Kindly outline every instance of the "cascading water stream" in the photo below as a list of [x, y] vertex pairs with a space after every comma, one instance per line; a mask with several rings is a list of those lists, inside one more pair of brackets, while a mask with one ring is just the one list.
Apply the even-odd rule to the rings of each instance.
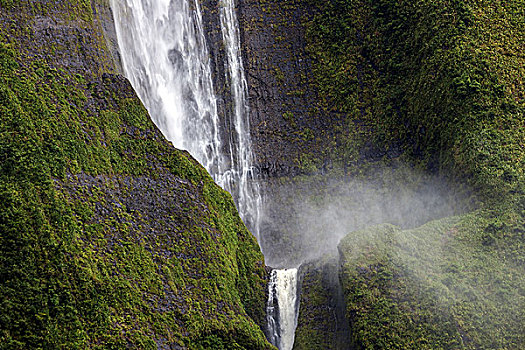
[[192, 4], [187, 0], [111, 0], [119, 46], [124, 72], [148, 110], [153, 120], [166, 137], [177, 147], [188, 150], [213, 176], [224, 173], [220, 152], [219, 121], [210, 68], [208, 63], [209, 57], [203, 32], [200, 10], [198, 0]]
[[[166, 137], [177, 147], [188, 150], [209, 172], [217, 183], [232, 194], [242, 219], [260, 243], [259, 225], [262, 203], [258, 185], [254, 180], [249, 121], [249, 107], [247, 101], [247, 85], [242, 64], [238, 24], [236, 17], [234, 0], [220, 0], [219, 11], [222, 34], [226, 55], [226, 79], [230, 82], [231, 110], [226, 113], [227, 123], [221, 123], [216, 101], [207, 45], [204, 33], [199, 0], [110, 0], [114, 16], [119, 47], [124, 72], [148, 110], [153, 120]], [[268, 316], [268, 323], [273, 343], [282, 350], [292, 349], [297, 315], [296, 309], [297, 289], [297, 269], [273, 270], [267, 311], [278, 309], [279, 313]], [[230, 130], [221, 130], [222, 125], [230, 125]], [[227, 155], [220, 153], [224, 148], [228, 151]], [[220, 135], [227, 135], [225, 140]]]
[[298, 313], [297, 284], [297, 271], [296, 267], [291, 269], [273, 270], [270, 277], [269, 290], [269, 299], [267, 305], [267, 337], [270, 342], [281, 350], [291, 350], [294, 343], [295, 331], [297, 324]]
[[221, 0], [220, 18], [223, 40], [225, 44], [227, 56], [227, 74], [229, 75], [233, 108], [230, 118], [230, 125], [236, 126], [229, 134], [228, 143], [231, 164], [234, 164], [229, 171], [224, 172], [223, 177], [217, 180], [227, 190], [237, 194], [237, 205], [240, 215], [260, 243], [261, 238], [259, 232], [262, 202], [258, 185], [253, 179], [253, 156], [251, 148], [249, 117], [249, 108], [247, 96], [248, 89], [242, 61], [239, 30], [235, 10], [234, 0]]

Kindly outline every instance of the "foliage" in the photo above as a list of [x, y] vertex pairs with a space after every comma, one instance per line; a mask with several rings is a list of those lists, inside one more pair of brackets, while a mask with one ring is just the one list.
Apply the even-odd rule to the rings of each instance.
[[[520, 52], [523, 44], [521, 35], [525, 30], [525, 3], [521, 0], [505, 2], [473, 1], [366, 1], [341, 0], [325, 1], [308, 0], [307, 4], [313, 8], [314, 18], [306, 21], [308, 49], [315, 63], [314, 72], [324, 109], [338, 111], [348, 116], [348, 128], [357, 130], [348, 134], [348, 138], [360, 140], [361, 148], [374, 147], [380, 159], [397, 154], [396, 148], [400, 148], [403, 158], [435, 173], [448, 174], [461, 182], [466, 181], [489, 198], [523, 193], [524, 145], [525, 134], [523, 77], [525, 62]], [[352, 164], [352, 159], [342, 159], [343, 163]]]
[[341, 349], [348, 348], [349, 340], [349, 328], [345, 318], [345, 306], [341, 289], [338, 280], [339, 263], [336, 253], [310, 263], [304, 264], [299, 268], [300, 280], [300, 307], [298, 318], [294, 344], [294, 349], [308, 350], [319, 349]]

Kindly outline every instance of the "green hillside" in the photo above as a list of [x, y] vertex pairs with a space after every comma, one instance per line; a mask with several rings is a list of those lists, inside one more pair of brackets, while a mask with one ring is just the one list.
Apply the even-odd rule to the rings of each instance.
[[175, 150], [155, 127], [127, 80], [117, 73], [102, 32], [103, 14], [109, 11], [104, 1], [0, 1], [0, 304], [0, 349], [120, 349], [124, 348], [155, 349], [173, 346], [192, 349], [270, 349], [259, 326], [264, 322], [266, 275], [263, 257], [254, 238], [247, 230], [239, 217], [231, 196], [218, 187], [204, 169], [188, 153]]
[[525, 344], [523, 330], [525, 319], [525, 306], [523, 262], [510, 258], [507, 249], [486, 239], [486, 226], [490, 221], [484, 212], [434, 221], [417, 229], [404, 231], [390, 225], [383, 225], [352, 233], [341, 242], [340, 248], [343, 265], [341, 275], [346, 298], [346, 310], [351, 329], [352, 344], [358, 349], [521, 349]]

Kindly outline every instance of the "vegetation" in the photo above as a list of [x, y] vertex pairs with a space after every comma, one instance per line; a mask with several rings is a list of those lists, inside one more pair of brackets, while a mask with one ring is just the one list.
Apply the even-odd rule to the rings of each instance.
[[[343, 118], [347, 126], [333, 138], [334, 147], [330, 151], [336, 170], [343, 169], [346, 176], [367, 178], [370, 173], [366, 169], [405, 163], [434, 175], [443, 176], [458, 184], [466, 184], [481, 198], [480, 209], [460, 216], [433, 221], [419, 228], [405, 231], [386, 225], [349, 233], [339, 246], [344, 264], [341, 277], [345, 294], [353, 347], [360, 349], [518, 349], [524, 348], [524, 262], [525, 126], [523, 33], [525, 29], [525, 4], [522, 0], [504, 1], [396, 1], [340, 0], [328, 1], [304, 0], [311, 10], [304, 18], [308, 52], [313, 63], [314, 79], [309, 83], [320, 94], [316, 109], [327, 115]], [[301, 344], [317, 341], [314, 329], [300, 329], [306, 335]], [[314, 303], [310, 312], [318, 309]]]
[[308, 305], [307, 308], [300, 308], [295, 336], [294, 349], [310, 350], [317, 349], [341, 349], [348, 348], [349, 342], [349, 328], [345, 318], [345, 304], [343, 299], [342, 290], [337, 282], [338, 278], [339, 264], [336, 253], [326, 257], [315, 262], [302, 265], [299, 272], [301, 277], [300, 286], [300, 303]]
[[[347, 314], [351, 327], [352, 343], [359, 349], [521, 349], [525, 344], [523, 334], [525, 297], [523, 293], [523, 257], [515, 259], [508, 258], [508, 247], [488, 240], [486, 234], [493, 222], [491, 217], [494, 213], [481, 212], [434, 221], [414, 230], [402, 231], [391, 225], [377, 226], [350, 234], [340, 244], [343, 265], [342, 280], [346, 296]], [[512, 230], [504, 229], [505, 234], [510, 234]]]
[[[362, 148], [376, 148], [376, 158], [385, 159], [400, 154], [404, 160], [436, 173], [449, 174], [459, 182], [467, 182], [488, 198], [523, 195], [524, 161], [524, 93], [523, 82], [525, 59], [521, 53], [525, 28], [525, 3], [521, 0], [504, 2], [486, 1], [360, 1], [346, 0], [324, 1], [308, 0], [308, 4], [315, 9], [313, 19], [306, 21], [309, 51], [314, 61], [315, 84], [321, 95], [321, 107], [346, 115], [348, 125], [347, 138], [358, 141]], [[356, 164], [355, 154], [346, 157], [342, 152], [339, 160], [346, 164]]]
[[[105, 0], [31, 1], [0, 0], [0, 293], [0, 349], [110, 348], [161, 348], [170, 345], [193, 349], [270, 349], [259, 326], [264, 322], [265, 275], [263, 258], [254, 239], [240, 221], [230, 196], [217, 187], [202, 167], [186, 153], [176, 150], [160, 135], [126, 80], [116, 73], [100, 27], [98, 10]], [[271, 73], [284, 98], [269, 137], [282, 139], [275, 147], [294, 145], [294, 158], [300, 174], [321, 174], [328, 170], [343, 178], [370, 178], [368, 168], [403, 163], [470, 187], [484, 200], [474, 212], [431, 222], [419, 228], [403, 231], [387, 224], [350, 233], [340, 244], [343, 289], [352, 346], [365, 349], [524, 349], [525, 155], [523, 34], [525, 30], [525, 4], [523, 0], [499, 1], [288, 0], [259, 2], [265, 15], [288, 24], [286, 13], [302, 14], [303, 23], [293, 22], [289, 36], [306, 34], [307, 56], [280, 35], [274, 40], [287, 51], [286, 65], [298, 61], [312, 63], [312, 72], [291, 72], [278, 65], [279, 57], [266, 70]], [[304, 298], [302, 314], [330, 321], [331, 281], [319, 281], [319, 274], [309, 272]], [[323, 348], [339, 340], [326, 338], [332, 330], [327, 325], [302, 323], [298, 329], [296, 348]], [[313, 177], [295, 178], [302, 186], [315, 188]], [[404, 171], [383, 172], [383, 179]], [[299, 108], [291, 103], [304, 100], [309, 103]], [[266, 25], [264, 20], [249, 25]], [[296, 85], [286, 80], [293, 75]]]
[[129, 348], [152, 349], [174, 346], [191, 349], [270, 349], [259, 326], [264, 318], [266, 276], [263, 259], [255, 240], [239, 218], [231, 196], [218, 187], [202, 167], [186, 153], [174, 149], [159, 133], [127, 81], [115, 73], [99, 26], [95, 4], [88, 1], [1, 1], [0, 6], [0, 249], [0, 349], [114, 349]]

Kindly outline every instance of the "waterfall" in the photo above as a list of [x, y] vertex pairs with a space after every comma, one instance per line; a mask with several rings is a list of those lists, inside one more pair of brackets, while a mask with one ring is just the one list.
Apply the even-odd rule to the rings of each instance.
[[[259, 240], [259, 223], [261, 200], [258, 186], [253, 177], [253, 160], [249, 130], [249, 111], [247, 101], [247, 87], [242, 64], [239, 33], [233, 0], [220, 1], [220, 19], [227, 60], [225, 66], [231, 88], [232, 107], [227, 116], [229, 123], [221, 123], [214, 90], [209, 53], [204, 33], [199, 0], [111, 0], [111, 6], [114, 14], [118, 44], [124, 72], [151, 115], [152, 119], [166, 137], [178, 148], [187, 150], [204, 166], [219, 185], [232, 194], [241, 216], [249, 229]], [[228, 155], [221, 154], [224, 144], [229, 151]], [[223, 124], [231, 126], [230, 130], [220, 130]], [[227, 135], [227, 140], [222, 139], [220, 135]]]
[[154, 122], [164, 134], [176, 147], [187, 150], [212, 174], [221, 174], [225, 171], [221, 167], [223, 163], [220, 153], [219, 121], [207, 48], [203, 32], [200, 10], [198, 0], [191, 6], [188, 0], [111, 0], [111, 5], [115, 19], [116, 31], [124, 72], [148, 110]]
[[[226, 79], [230, 84], [231, 108], [224, 117], [226, 122], [222, 121], [218, 111], [209, 59], [209, 52], [204, 33], [199, 0], [110, 0], [115, 22], [118, 43], [124, 72], [148, 110], [153, 120], [162, 132], [177, 148], [186, 149], [207, 169], [217, 183], [232, 194], [242, 219], [260, 242], [259, 225], [262, 203], [258, 185], [254, 180], [253, 159], [251, 148], [247, 86], [243, 68], [238, 25], [236, 17], [234, 0], [219, 0], [219, 14], [226, 59], [225, 65]], [[271, 277], [268, 308], [269, 340], [283, 350], [292, 349], [297, 318], [297, 269], [273, 270]], [[228, 130], [221, 129], [224, 125], [229, 126]], [[221, 150], [227, 150], [227, 154], [221, 154]]]
[[291, 350], [293, 346], [298, 313], [297, 284], [297, 269], [291, 269], [273, 270], [270, 277], [269, 290], [269, 297], [267, 305], [267, 336], [270, 342], [281, 350]]
[[233, 110], [230, 116], [230, 124], [235, 126], [229, 136], [228, 142], [230, 158], [231, 170], [224, 173], [223, 177], [218, 179], [225, 189], [236, 194], [238, 211], [245, 222], [260, 243], [260, 236], [259, 231], [262, 201], [258, 185], [253, 179], [253, 157], [251, 147], [249, 116], [249, 108], [247, 96], [248, 86], [245, 78], [242, 60], [239, 30], [235, 10], [234, 0], [221, 0], [220, 18], [223, 40], [225, 44], [227, 57], [227, 72], [229, 76], [233, 106]]

